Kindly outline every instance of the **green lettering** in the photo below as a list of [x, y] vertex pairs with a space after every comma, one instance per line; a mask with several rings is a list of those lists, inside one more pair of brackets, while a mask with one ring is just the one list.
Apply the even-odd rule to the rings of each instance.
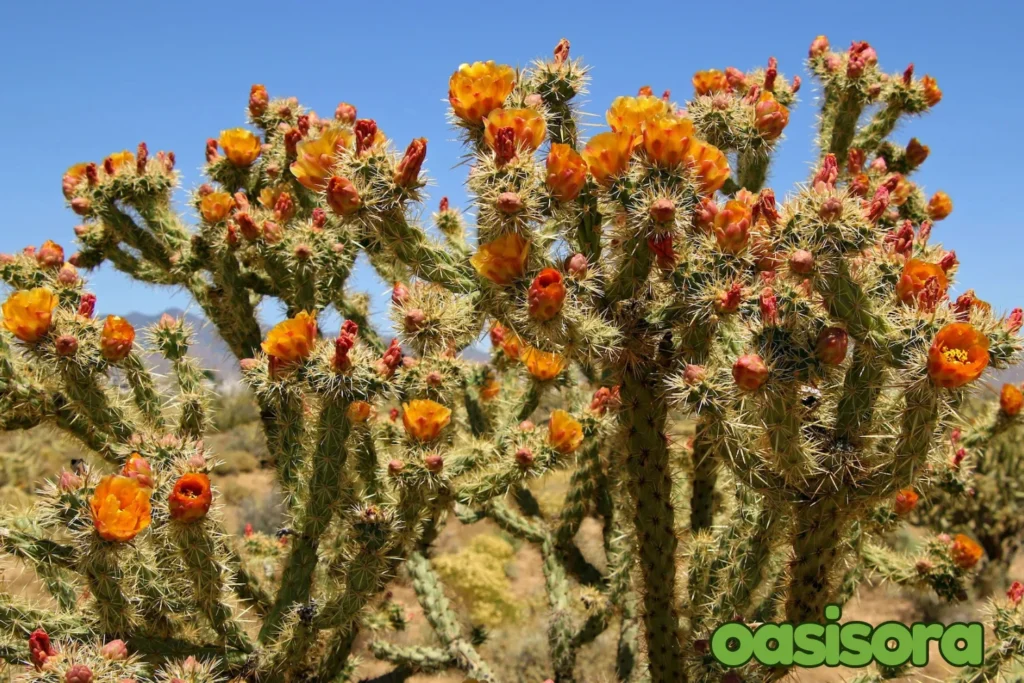
[[[762, 624], [754, 633], [754, 655], [759, 662], [768, 666], [791, 666], [794, 660], [793, 651], [793, 626], [789, 624], [769, 624]], [[774, 641], [775, 647], [769, 647]]]
[[793, 657], [794, 663], [799, 666], [811, 668], [823, 665], [825, 660], [824, 625], [815, 623], [797, 625], [794, 631], [794, 644], [797, 649]]
[[[910, 660], [913, 653], [913, 638], [909, 628], [904, 624], [897, 622], [886, 622], [875, 628], [871, 641], [871, 647], [876, 661], [884, 666], [895, 667], [904, 664]], [[889, 641], [895, 641], [895, 647], [890, 648]]]
[[[735, 622], [730, 622], [720, 626], [713, 632], [710, 645], [712, 654], [718, 662], [727, 667], [738, 667], [747, 663], [753, 655], [754, 649], [754, 635], [746, 624]], [[731, 640], [735, 644], [734, 648], [730, 646]]]
[[842, 652], [838, 661], [844, 666], [854, 668], [867, 666], [872, 660], [872, 655], [870, 639], [873, 625], [865, 622], [849, 622], [841, 627], [841, 636]]
[[[979, 666], [983, 663], [984, 653], [984, 630], [981, 623], [954, 623], [947, 627], [940, 641], [940, 652], [945, 661], [954, 666]], [[963, 647], [959, 647], [962, 640]]]
[[929, 660], [929, 642], [933, 640], [940, 641], [943, 635], [945, 628], [942, 624], [936, 623], [929, 624], [923, 623], [916, 623], [912, 625], [913, 643], [913, 657], [912, 662], [915, 667], [922, 667], [927, 665]]

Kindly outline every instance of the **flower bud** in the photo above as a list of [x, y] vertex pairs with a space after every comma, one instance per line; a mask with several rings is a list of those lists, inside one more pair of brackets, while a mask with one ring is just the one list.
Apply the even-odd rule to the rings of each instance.
[[825, 53], [829, 50], [829, 42], [826, 36], [822, 35], [818, 35], [812, 42], [809, 51], [809, 57], [813, 58], [821, 55]]
[[497, 199], [497, 207], [500, 212], [509, 215], [517, 213], [523, 209], [524, 205], [522, 200], [518, 194], [514, 192], [502, 192]]
[[391, 300], [394, 305], [399, 306], [403, 305], [408, 300], [410, 293], [408, 287], [401, 282], [395, 282], [392, 291]]
[[520, 447], [515, 454], [515, 459], [518, 465], [523, 468], [528, 468], [533, 464], [534, 458], [533, 452], [528, 447]]
[[326, 185], [326, 200], [331, 209], [339, 215], [350, 215], [359, 209], [361, 205], [361, 199], [355, 186], [349, 179], [338, 176], [332, 176]]
[[441, 385], [443, 381], [443, 375], [438, 371], [431, 371], [425, 378], [426, 383], [430, 386], [437, 387]]
[[404, 465], [403, 461], [396, 459], [391, 459], [388, 464], [388, 473], [393, 476], [400, 474], [404, 469]]
[[1007, 591], [1007, 596], [1010, 602], [1015, 606], [1019, 605], [1024, 597], [1024, 585], [1018, 581], [1014, 581]]
[[355, 107], [348, 103], [343, 102], [337, 105], [334, 115], [336, 120], [340, 121], [347, 124], [352, 124], [356, 121], [357, 111]]
[[248, 107], [250, 114], [253, 118], [257, 118], [261, 116], [266, 112], [269, 102], [269, 96], [265, 87], [261, 84], [255, 84], [251, 86], [249, 98], [249, 103]]
[[676, 210], [675, 204], [671, 199], [661, 198], [652, 203], [649, 212], [652, 219], [657, 223], [667, 223], [673, 220], [675, 216]]
[[355, 124], [356, 154], [361, 156], [367, 152], [373, 145], [376, 139], [378, 130], [376, 122], [371, 119], [358, 119]]
[[410, 143], [402, 159], [396, 167], [395, 174], [395, 183], [402, 187], [409, 187], [418, 182], [420, 170], [427, 151], [427, 138], [417, 138]]
[[40, 267], [47, 268], [54, 268], [59, 267], [64, 264], [64, 251], [62, 247], [51, 240], [47, 240], [35, 253], [35, 258]]
[[552, 268], [545, 268], [533, 280], [528, 291], [528, 305], [529, 315], [533, 318], [540, 321], [547, 321], [552, 319], [561, 311], [566, 295], [566, 290], [561, 273]]
[[101, 647], [100, 653], [103, 658], [113, 661], [120, 661], [128, 658], [128, 652], [126, 644], [123, 640], [117, 639], [108, 642]]
[[577, 253], [570, 257], [566, 265], [566, 269], [569, 274], [577, 278], [583, 278], [587, 274], [589, 265], [586, 256], [581, 253]]
[[731, 313], [737, 310], [742, 300], [742, 288], [739, 282], [734, 282], [729, 289], [723, 291], [718, 294], [714, 303], [715, 310], [720, 314]]
[[739, 387], [746, 391], [756, 391], [768, 380], [769, 371], [762, 358], [756, 354], [748, 354], [739, 357], [735, 362], [732, 369], [732, 373], [734, 380]]
[[949, 216], [953, 209], [953, 205], [949, 195], [942, 191], [937, 191], [930, 199], [927, 206], [927, 212], [930, 219], [934, 221], [942, 220]]
[[307, 261], [313, 256], [313, 250], [308, 244], [299, 244], [294, 247], [293, 253], [297, 260], [302, 261]]
[[1005, 322], [1005, 327], [1009, 333], [1015, 333], [1019, 331], [1024, 323], [1024, 309], [1016, 308], [1012, 310]]
[[530, 420], [522, 420], [518, 426], [519, 430], [523, 432], [532, 432], [537, 426]]
[[321, 229], [325, 226], [327, 218], [326, 212], [322, 208], [318, 207], [312, 211], [311, 218], [313, 229]]
[[777, 299], [773, 291], [770, 287], [766, 287], [762, 292], [759, 298], [759, 307], [763, 326], [770, 326], [777, 325], [778, 321], [778, 306]]
[[693, 364], [689, 364], [684, 368], [683, 378], [686, 384], [691, 386], [702, 382], [706, 376], [706, 369], [702, 366]]
[[955, 565], [963, 569], [971, 569], [980, 561], [984, 553], [980, 545], [970, 538], [963, 534], [957, 534], [950, 548], [950, 556]]
[[74, 212], [79, 215], [88, 215], [91, 210], [91, 204], [90, 200], [82, 197], [77, 197], [71, 200], [71, 207]]
[[406, 332], [412, 333], [422, 329], [427, 324], [427, 318], [425, 312], [421, 309], [416, 308], [406, 311], [403, 321], [403, 326]]
[[789, 262], [790, 271], [797, 274], [804, 275], [811, 273], [814, 269], [815, 265], [815, 256], [809, 251], [801, 249], [795, 251], [790, 255]]
[[894, 506], [894, 511], [897, 515], [902, 516], [907, 514], [915, 508], [919, 500], [919, 495], [913, 489], [907, 488], [899, 491], [895, 497]]
[[93, 679], [93, 672], [86, 664], [73, 664], [66, 672], [64, 676], [65, 683], [92, 683]]
[[443, 469], [444, 462], [442, 456], [438, 454], [429, 454], [424, 459], [424, 465], [429, 472], [436, 473], [440, 473]]
[[57, 337], [54, 341], [55, 351], [59, 356], [66, 357], [72, 356], [77, 352], [79, 344], [78, 340], [74, 335], [66, 334]]
[[66, 492], [76, 490], [82, 486], [82, 478], [73, 472], [67, 470], [63, 470], [60, 475], [58, 481], [58, 490]]
[[838, 365], [844, 361], [848, 351], [848, 334], [844, 329], [837, 327], [826, 327], [818, 335], [815, 350], [817, 358], [826, 365]]
[[909, 168], [913, 169], [919, 166], [926, 160], [929, 155], [930, 151], [929, 147], [920, 143], [917, 138], [912, 138], [907, 145], [905, 153], [905, 158]]
[[1024, 405], [1024, 393], [1015, 385], [1007, 383], [1002, 386], [999, 402], [1001, 412], [1008, 417], [1014, 417], [1019, 415]]

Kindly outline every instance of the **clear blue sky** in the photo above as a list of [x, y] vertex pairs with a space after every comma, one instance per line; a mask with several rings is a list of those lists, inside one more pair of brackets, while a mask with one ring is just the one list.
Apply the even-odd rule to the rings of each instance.
[[[0, 127], [5, 131], [0, 141], [0, 251], [11, 251], [53, 237], [72, 252], [74, 215], [64, 207], [59, 184], [65, 167], [147, 142], [151, 150], [175, 150], [185, 189], [199, 185], [204, 141], [224, 128], [242, 125], [250, 83], [263, 82], [273, 96], [293, 96], [327, 116], [341, 100], [352, 102], [402, 147], [416, 135], [430, 139], [426, 166], [438, 185], [431, 189], [430, 211], [445, 193], [455, 206], [465, 206], [464, 168], [454, 168], [461, 151], [445, 121], [447, 78], [461, 62], [490, 59], [522, 66], [550, 51], [563, 35], [594, 70], [588, 111], [601, 114], [616, 94], [634, 94], [640, 85], [672, 90], [680, 102], [691, 92], [691, 73], [703, 68], [752, 67], [775, 55], [785, 75], [801, 74], [805, 84], [769, 181], [780, 197], [806, 176], [812, 154], [816, 88], [802, 68], [810, 40], [823, 32], [836, 47], [861, 38], [873, 44], [886, 71], [900, 71], [910, 62], [936, 77], [945, 97], [929, 115], [911, 121], [896, 133], [901, 142], [917, 135], [933, 152], [917, 178], [929, 192], [942, 188], [952, 196], [956, 210], [932, 233], [961, 256], [958, 291], [971, 287], [1001, 310], [1024, 303], [1021, 275], [1024, 137], [1019, 124], [1024, 103], [1017, 65], [1023, 12], [1012, 4], [953, 2], [760, 2], [756, 3], [616, 2], [384, 2], [47, 2], [16, 0], [0, 8]], [[156, 311], [189, 303], [186, 296], [146, 287], [105, 268], [92, 278], [102, 312]], [[385, 310], [387, 288], [362, 270], [355, 284], [373, 294], [375, 311]]]

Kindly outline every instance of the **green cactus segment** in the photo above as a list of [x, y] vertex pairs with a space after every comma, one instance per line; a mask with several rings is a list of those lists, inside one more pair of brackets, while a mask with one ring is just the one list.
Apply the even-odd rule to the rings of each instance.
[[99, 627], [103, 633], [128, 635], [136, 624], [137, 614], [135, 606], [124, 590], [125, 575], [117, 558], [117, 550], [104, 541], [96, 540], [89, 545], [89, 551], [82, 560], [82, 571], [93, 598], [95, 615]]
[[846, 324], [848, 332], [855, 340], [873, 346], [875, 354], [886, 353], [884, 346], [889, 333], [889, 328], [884, 318], [875, 311], [875, 302], [850, 273], [848, 263], [843, 260], [835, 263], [835, 270], [825, 272], [818, 280], [817, 288], [823, 298], [829, 314]]
[[692, 458], [692, 466], [693, 470], [691, 486], [690, 507], [690, 529], [695, 533], [711, 527], [715, 511], [715, 501], [719, 464], [715, 456], [712, 442], [709, 437], [709, 431], [713, 428], [703, 419], [698, 422], [694, 439]]
[[786, 382], [765, 392], [761, 415], [770, 448], [773, 467], [795, 488], [799, 489], [807, 480], [813, 471], [814, 463], [806, 451], [802, 429], [801, 406], [798, 385]]
[[121, 364], [127, 382], [131, 389], [135, 404], [141, 414], [151, 426], [158, 430], [163, 429], [164, 423], [162, 411], [163, 407], [152, 376], [146, 368], [138, 354], [133, 352]]
[[867, 348], [859, 345], [854, 349], [851, 362], [846, 371], [841, 394], [837, 407], [834, 433], [837, 443], [857, 444], [860, 439], [871, 433], [877, 399], [881, 390], [884, 376], [884, 367], [876, 356]]
[[801, 514], [796, 521], [793, 543], [794, 556], [789, 565], [790, 574], [785, 614], [787, 622], [794, 623], [816, 622], [824, 623], [824, 609], [829, 597], [833, 571], [838, 562], [842, 548], [842, 534], [844, 530], [844, 517], [839, 505], [833, 501], [826, 499]]
[[846, 158], [857, 130], [857, 125], [865, 103], [864, 96], [858, 85], [851, 83], [835, 93], [827, 92], [821, 118], [820, 137], [823, 154], [832, 153], [842, 160]]
[[261, 417], [265, 430], [268, 448], [276, 460], [276, 469], [279, 482], [286, 495], [293, 497], [304, 453], [306, 425], [305, 418], [305, 403], [301, 394], [294, 390], [287, 390], [280, 395], [265, 402], [261, 409]]
[[654, 683], [687, 680], [682, 666], [682, 651], [678, 631], [679, 618], [676, 609], [676, 545], [674, 510], [671, 502], [672, 482], [665, 431], [666, 405], [659, 392], [658, 380], [661, 375], [653, 368], [645, 367], [637, 373], [624, 376], [621, 388], [623, 426], [627, 433], [627, 468], [635, 509], [635, 524], [642, 581], [641, 585], [643, 618], [647, 641], [650, 673]]
[[884, 490], [892, 493], [912, 484], [919, 469], [923, 467], [932, 446], [935, 442], [942, 406], [938, 391], [926, 377], [913, 383], [904, 393], [905, 402], [902, 415], [899, 435], [894, 446], [894, 453], [898, 455], [891, 477], [886, 483]]
[[395, 665], [409, 675], [439, 673], [456, 666], [455, 658], [445, 649], [417, 646], [402, 647], [383, 641], [375, 641], [370, 644], [370, 650], [377, 659], [388, 662]]
[[308, 484], [303, 492], [304, 502], [296, 522], [295, 534], [290, 540], [290, 550], [275, 603], [268, 614], [260, 633], [260, 640], [265, 641], [273, 634], [287, 610], [296, 603], [304, 603], [309, 599], [314, 572], [318, 561], [318, 550], [321, 537], [327, 529], [339, 507], [342, 482], [347, 455], [346, 440], [351, 426], [346, 416], [347, 401], [332, 397], [326, 397], [322, 406], [316, 431], [316, 448], [312, 456]]

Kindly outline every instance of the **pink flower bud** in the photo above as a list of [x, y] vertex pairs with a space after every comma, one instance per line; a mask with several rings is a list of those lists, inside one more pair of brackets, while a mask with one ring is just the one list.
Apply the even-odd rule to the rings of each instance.
[[804, 275], [811, 273], [815, 267], [815, 257], [810, 251], [801, 249], [795, 251], [790, 255], [789, 262], [789, 267], [792, 272], [797, 274]]
[[356, 121], [357, 111], [353, 105], [343, 102], [336, 107], [335, 114], [335, 118], [340, 121], [347, 124], [351, 124]]
[[528, 468], [533, 464], [534, 456], [531, 450], [526, 447], [520, 447], [515, 454], [515, 459], [519, 467]]
[[240, 361], [240, 367], [242, 372], [249, 372], [255, 370], [259, 364], [257, 360], [253, 358], [245, 358]]
[[657, 223], [666, 223], [670, 221], [675, 217], [676, 209], [674, 202], [670, 199], [662, 198], [655, 201], [651, 206], [649, 211], [652, 219]]
[[78, 475], [71, 471], [63, 470], [60, 475], [58, 482], [58, 489], [66, 492], [76, 490], [82, 486], [82, 479]]
[[703, 366], [693, 364], [689, 364], [684, 368], [683, 378], [686, 384], [691, 385], [697, 384], [705, 379], [706, 371]]
[[404, 465], [403, 461], [396, 459], [391, 459], [388, 465], [388, 471], [390, 475], [395, 476], [401, 473], [404, 469]]
[[425, 380], [428, 385], [433, 387], [437, 387], [441, 385], [443, 381], [443, 375], [438, 371], [432, 371], [426, 376]]
[[109, 642], [103, 645], [100, 650], [101, 656], [108, 660], [115, 661], [120, 661], [128, 658], [128, 652], [126, 644], [123, 640], [117, 639]]
[[812, 42], [809, 51], [809, 57], [813, 58], [821, 55], [828, 51], [830, 46], [827, 37], [823, 35], [818, 35]]
[[297, 244], [294, 249], [295, 258], [301, 261], [307, 261], [313, 256], [313, 250], [308, 244]]
[[54, 341], [55, 351], [59, 356], [66, 357], [72, 356], [77, 352], [79, 344], [78, 339], [73, 335], [65, 334], [57, 337]]
[[93, 679], [93, 673], [87, 665], [81, 664], [74, 664], [66, 672], [64, 678], [65, 683], [92, 683]]
[[395, 282], [392, 291], [391, 300], [394, 305], [399, 306], [403, 305], [408, 300], [410, 293], [406, 285], [400, 282]]
[[746, 391], [757, 391], [768, 379], [769, 371], [762, 358], [756, 354], [748, 354], [739, 357], [735, 362], [732, 369], [732, 373], [734, 380], [739, 387]]
[[438, 454], [429, 454], [424, 459], [424, 465], [429, 472], [438, 473], [442, 471], [444, 463], [442, 456]]
[[1024, 323], [1024, 311], [1020, 308], [1014, 308], [1006, 320], [1005, 326], [1008, 332], [1015, 333], [1019, 331]]
[[89, 199], [77, 197], [71, 200], [71, 207], [74, 212], [79, 215], [89, 215], [91, 208], [91, 203]]
[[404, 317], [403, 324], [405, 331], [410, 333], [415, 332], [423, 328], [428, 320], [423, 310], [416, 308], [418, 309], [412, 309], [406, 312]]
[[577, 253], [569, 258], [566, 268], [569, 274], [578, 278], [581, 278], [587, 275], [589, 265], [586, 257], [581, 253]]
[[524, 99], [524, 103], [528, 108], [535, 109], [539, 109], [543, 104], [543, 99], [540, 95], [536, 93], [532, 93]]
[[524, 205], [522, 200], [518, 194], [514, 192], [502, 192], [497, 199], [497, 207], [500, 212], [509, 215], [517, 213], [523, 209]]
[[535, 430], [535, 425], [532, 421], [528, 420], [523, 420], [519, 425], [519, 430], [525, 432], [529, 432]]

